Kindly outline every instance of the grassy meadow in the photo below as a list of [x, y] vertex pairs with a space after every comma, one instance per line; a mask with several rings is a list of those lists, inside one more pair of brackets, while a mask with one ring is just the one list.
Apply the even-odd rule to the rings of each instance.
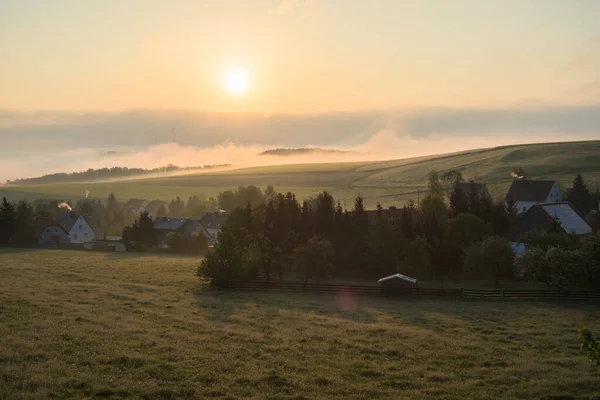
[[509, 173], [520, 166], [535, 179], [554, 179], [564, 186], [569, 186], [577, 173], [582, 173], [591, 189], [595, 190], [600, 184], [600, 141], [507, 146], [443, 155], [377, 162], [323, 163], [256, 167], [162, 178], [153, 178], [107, 183], [84, 183], [10, 186], [0, 187], [0, 195], [4, 195], [13, 200], [23, 198], [31, 200], [42, 197], [54, 197], [64, 199], [80, 199], [87, 189], [92, 197], [107, 197], [112, 190], [120, 199], [139, 198], [171, 200], [177, 196], [187, 199], [191, 195], [202, 193], [208, 197], [241, 185], [256, 185], [264, 188], [268, 185], [274, 185], [276, 189], [283, 192], [292, 191], [301, 199], [312, 197], [321, 191], [327, 190], [350, 207], [356, 194], [363, 194], [367, 207], [374, 207], [378, 201], [384, 206], [404, 204], [409, 199], [417, 200], [417, 192], [427, 188], [427, 172], [433, 169], [443, 172], [452, 169], [459, 169], [465, 178], [486, 182], [493, 196], [503, 198], [512, 180]]
[[0, 250], [0, 399], [97, 398], [189, 399], [202, 398], [243, 399], [400, 399], [404, 398], [445, 399], [586, 399], [600, 395], [600, 374], [593, 371], [578, 347], [577, 327], [584, 326], [600, 334], [600, 306], [592, 303], [564, 303], [355, 298], [320, 295], [217, 292], [209, 289], [194, 274], [198, 258], [49, 250]]

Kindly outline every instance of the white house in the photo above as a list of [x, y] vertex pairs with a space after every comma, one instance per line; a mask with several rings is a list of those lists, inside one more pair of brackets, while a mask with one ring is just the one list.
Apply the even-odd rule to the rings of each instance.
[[82, 215], [77, 214], [71, 211], [65, 210], [57, 216], [56, 220], [69, 234], [71, 243], [83, 243], [92, 241], [96, 239], [99, 240], [103, 239], [103, 234], [100, 227], [91, 222]]
[[525, 212], [535, 205], [540, 204], [562, 202], [562, 195], [556, 181], [546, 180], [530, 180], [522, 179], [520, 180], [514, 180], [505, 198], [505, 203], [508, 204], [511, 200], [514, 201], [517, 215]]
[[558, 202], [535, 205], [517, 219], [508, 236], [509, 241], [517, 243], [522, 235], [535, 229], [544, 231], [553, 230], [557, 230], [574, 235], [584, 235], [589, 234], [593, 231], [590, 226], [584, 219], [573, 207], [569, 202]]

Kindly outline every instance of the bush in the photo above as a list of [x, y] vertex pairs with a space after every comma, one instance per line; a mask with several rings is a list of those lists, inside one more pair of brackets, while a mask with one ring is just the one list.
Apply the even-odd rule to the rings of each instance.
[[208, 239], [202, 234], [197, 235], [193, 236], [186, 234], [181, 234], [176, 232], [168, 235], [168, 242], [169, 250], [176, 253], [199, 254], [205, 254], [208, 249]]
[[430, 255], [431, 247], [426, 239], [422, 236], [418, 236], [413, 240], [411, 241], [408, 247], [405, 258], [404, 267], [399, 269], [399, 273], [407, 273], [414, 277], [422, 279], [423, 277], [431, 275], [431, 264]]
[[600, 345], [593, 337], [591, 332], [587, 329], [580, 328], [578, 332], [578, 336], [582, 349], [592, 364], [596, 368], [600, 368]]
[[579, 251], [571, 251], [556, 247], [545, 251], [540, 248], [532, 248], [527, 250], [518, 260], [519, 269], [523, 272], [523, 276], [526, 280], [542, 282], [549, 286], [557, 287], [562, 290], [567, 285], [574, 282], [577, 275], [581, 268], [581, 257]]
[[519, 242], [524, 243], [530, 247], [536, 247], [545, 250], [555, 247], [559, 247], [564, 249], [573, 250], [577, 248], [577, 239], [575, 235], [571, 235], [563, 232], [550, 232], [543, 230], [535, 229], [524, 234], [519, 238]]
[[213, 248], [209, 250], [205, 257], [201, 262], [197, 271], [197, 275], [208, 279], [212, 285], [218, 285], [225, 284], [234, 280], [244, 277], [245, 262], [243, 249], [237, 242], [231, 229], [225, 226], [219, 234], [217, 242]]
[[464, 270], [475, 275], [491, 276], [495, 279], [495, 283], [498, 284], [500, 278], [514, 278], [514, 265], [515, 257], [512, 249], [506, 240], [496, 237], [490, 237], [482, 242], [472, 244], [465, 249], [463, 265]]
[[333, 262], [334, 252], [333, 248], [329, 242], [316, 236], [309, 239], [307, 244], [299, 246], [293, 251], [293, 266], [299, 279], [303, 280], [306, 284], [310, 279], [323, 280], [328, 279], [335, 268]]

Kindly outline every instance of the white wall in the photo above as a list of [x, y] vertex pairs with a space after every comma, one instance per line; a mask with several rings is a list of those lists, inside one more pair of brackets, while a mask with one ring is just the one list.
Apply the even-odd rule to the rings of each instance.
[[95, 236], [95, 232], [94, 231], [83, 217], [79, 215], [79, 217], [71, 229], [69, 233], [70, 235], [71, 243], [83, 243], [88, 242], [94, 240]]
[[520, 214], [525, 212], [535, 205], [540, 204], [539, 202], [517, 201], [516, 200], [515, 205], [517, 214]]
[[545, 201], [545, 203], [561, 202], [562, 200], [562, 195], [558, 186], [555, 182], [548, 196]]

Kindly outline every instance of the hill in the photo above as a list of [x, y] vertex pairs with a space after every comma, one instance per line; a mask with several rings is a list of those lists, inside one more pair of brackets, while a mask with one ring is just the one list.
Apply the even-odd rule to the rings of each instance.
[[353, 153], [350, 151], [339, 150], [333, 149], [309, 148], [280, 148], [276, 149], [272, 149], [264, 151], [258, 154], [260, 156], [268, 155], [277, 156], [290, 156], [301, 155], [314, 154], [318, 155], [335, 154], [346, 154]]
[[520, 166], [534, 179], [554, 179], [564, 186], [570, 185], [575, 175], [581, 172], [591, 189], [597, 189], [600, 178], [600, 141], [587, 141], [506, 146], [458, 153], [388, 161], [302, 164], [256, 167], [161, 178], [138, 179], [125, 182], [95, 183], [73, 183], [0, 187], [0, 195], [7, 195], [10, 199], [50, 197], [66, 199], [81, 198], [87, 189], [92, 197], [106, 197], [112, 190], [121, 200], [132, 197], [169, 200], [177, 196], [185, 197], [202, 193], [207, 196], [216, 196], [218, 192], [242, 185], [273, 186], [280, 191], [293, 191], [300, 198], [308, 198], [323, 190], [328, 190], [350, 208], [355, 196], [360, 193], [364, 196], [368, 207], [374, 207], [378, 201], [384, 206], [401, 205], [409, 199], [417, 199], [419, 193], [426, 189], [427, 173], [433, 169], [443, 172], [452, 169], [460, 170], [465, 178], [486, 182], [494, 197], [503, 197], [512, 179], [509, 172]]

